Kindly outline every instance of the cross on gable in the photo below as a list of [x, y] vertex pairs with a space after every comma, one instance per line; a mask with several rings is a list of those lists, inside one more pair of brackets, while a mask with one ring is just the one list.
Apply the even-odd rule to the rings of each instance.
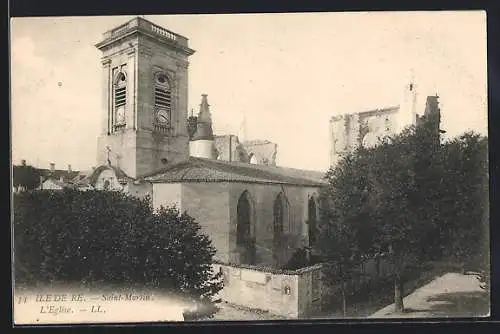
[[110, 146], [106, 146], [107, 161], [108, 165], [111, 165], [110, 156], [111, 149]]

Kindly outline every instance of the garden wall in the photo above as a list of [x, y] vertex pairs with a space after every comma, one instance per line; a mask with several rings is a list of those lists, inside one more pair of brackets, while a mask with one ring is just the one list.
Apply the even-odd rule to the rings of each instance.
[[224, 288], [219, 294], [220, 300], [233, 304], [265, 311], [288, 318], [301, 318], [321, 309], [321, 264], [296, 270], [279, 270], [254, 266], [238, 266], [223, 264], [214, 264], [214, 270], [223, 272]]

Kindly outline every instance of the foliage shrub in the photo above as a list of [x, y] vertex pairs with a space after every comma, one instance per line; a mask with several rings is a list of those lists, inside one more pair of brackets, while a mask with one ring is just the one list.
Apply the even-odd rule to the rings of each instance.
[[16, 164], [13, 168], [13, 187], [17, 188], [20, 187], [30, 190], [34, 189], [39, 186], [40, 182], [40, 178], [41, 174], [39, 170], [29, 165], [22, 165], [18, 166]]
[[311, 254], [310, 250], [303, 248], [298, 248], [292, 255], [290, 259], [282, 268], [286, 270], [295, 270], [306, 267], [315, 265], [321, 262], [319, 257], [314, 254]]
[[37, 284], [78, 283], [87, 287], [96, 287], [107, 285], [148, 288], [174, 292], [180, 295], [198, 300], [206, 300], [219, 291], [222, 287], [219, 273], [213, 273], [211, 265], [215, 250], [207, 236], [200, 232], [200, 226], [193, 218], [174, 207], [153, 210], [149, 199], [138, 199], [120, 192], [63, 190], [59, 191], [42, 190], [25, 192], [14, 195], [14, 259], [15, 283], [30, 286]]

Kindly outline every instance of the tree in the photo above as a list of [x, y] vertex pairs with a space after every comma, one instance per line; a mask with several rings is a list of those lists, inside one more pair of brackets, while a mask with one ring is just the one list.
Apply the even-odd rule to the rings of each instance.
[[[458, 258], [466, 258], [480, 250], [487, 236], [488, 222], [488, 158], [487, 139], [474, 133], [466, 133], [449, 141], [443, 148], [443, 164], [448, 172], [442, 180], [447, 185], [443, 187], [443, 201], [447, 206], [448, 211], [443, 222], [443, 230], [442, 234], [445, 239], [442, 243], [448, 246], [444, 251], [450, 256]], [[463, 244], [462, 240], [469, 241]]]
[[311, 254], [311, 249], [308, 247], [302, 247], [295, 250], [288, 262], [281, 269], [290, 270], [295, 270], [306, 267], [314, 265], [320, 262], [319, 257], [314, 254]]
[[370, 216], [373, 211], [369, 208], [373, 204], [368, 196], [369, 183], [367, 183], [368, 169], [361, 156], [355, 152], [342, 159], [336, 168], [330, 168], [326, 176], [328, 187], [320, 192], [320, 220], [318, 225], [319, 233], [318, 242], [316, 246], [318, 252], [326, 263], [327, 277], [326, 283], [333, 286], [340, 284], [343, 313], [347, 317], [347, 289], [346, 282], [352, 279], [355, 274], [355, 270], [360, 261], [361, 256], [372, 253], [372, 228]]
[[468, 132], [450, 140], [443, 146], [442, 162], [447, 172], [443, 177], [442, 198], [442, 204], [443, 218], [439, 233], [443, 256], [453, 261], [464, 262], [465, 270], [482, 273], [481, 280], [488, 285], [489, 277], [489, 187], [488, 164], [488, 145], [487, 138], [472, 132]]
[[326, 257], [345, 268], [353, 268], [353, 259], [361, 255], [388, 252], [393, 266], [395, 311], [403, 312], [403, 284], [409, 274], [426, 261], [453, 255], [455, 259], [475, 259], [477, 255], [485, 262], [487, 250], [487, 189], [487, 140], [475, 134], [465, 134], [455, 139], [441, 144], [434, 118], [415, 127], [409, 127], [399, 134], [382, 140], [378, 146], [366, 149], [361, 147], [341, 160], [337, 167], [328, 172], [329, 187], [325, 190], [325, 204], [321, 223], [323, 227], [321, 248]]
[[415, 214], [414, 205], [418, 195], [418, 176], [425, 175], [425, 171], [416, 171], [421, 142], [418, 141], [414, 128], [409, 128], [401, 134], [384, 141], [374, 148], [359, 148], [354, 152], [344, 157], [336, 168], [328, 172], [329, 185], [324, 196], [328, 203], [323, 206], [326, 210], [321, 217], [323, 229], [321, 247], [326, 257], [337, 264], [343, 281], [350, 279], [361, 256], [373, 255], [379, 253], [389, 252], [393, 267], [394, 291], [396, 310], [403, 311], [402, 299], [403, 295], [402, 284], [406, 271], [417, 263], [420, 255], [422, 236], [428, 225], [417, 223], [419, 216]]
[[29, 165], [23, 165], [17, 166], [13, 166], [13, 185], [15, 188], [22, 187], [27, 190], [31, 190], [37, 188], [40, 184], [40, 180], [41, 174], [39, 170]]
[[30, 286], [39, 283], [57, 284], [77, 282], [89, 287], [99, 287], [103, 284], [115, 284], [127, 287], [143, 287], [171, 292], [196, 300], [207, 300], [221, 289], [220, 273], [212, 273], [211, 263], [215, 250], [207, 236], [201, 233], [199, 224], [186, 213], [180, 213], [175, 207], [163, 208], [154, 212], [149, 199], [140, 200], [120, 192], [90, 190], [83, 192], [71, 189], [60, 191], [43, 190], [14, 194], [14, 257], [15, 283]]
[[418, 225], [418, 218], [413, 209], [418, 195], [415, 169], [413, 163], [416, 154], [409, 135], [405, 134], [394, 139], [389, 143], [385, 143], [373, 150], [373, 163], [371, 167], [371, 178], [376, 187], [374, 194], [377, 204], [376, 211], [374, 215], [377, 226], [377, 243], [373, 246], [383, 251], [388, 250], [393, 269], [394, 291], [394, 299], [396, 311], [403, 311], [403, 282], [407, 269], [417, 263], [421, 247], [421, 232], [425, 230], [426, 225]]

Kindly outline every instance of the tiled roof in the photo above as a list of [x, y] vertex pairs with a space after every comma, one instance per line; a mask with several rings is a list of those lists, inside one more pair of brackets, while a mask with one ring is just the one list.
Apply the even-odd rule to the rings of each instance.
[[62, 178], [64, 182], [66, 182], [70, 181], [80, 174], [80, 172], [78, 171], [59, 170], [55, 169], [56, 170], [45, 169], [39, 169], [44, 181], [48, 179], [59, 180]]
[[62, 181], [61, 181], [57, 179], [53, 179], [49, 178], [44, 181], [44, 185], [47, 182], [49, 182], [53, 184], [62, 188], [72, 188], [74, 187], [73, 183]]
[[92, 175], [93, 171], [94, 170], [86, 170], [88, 171], [83, 171], [79, 173], [76, 177], [71, 180], [72, 183], [79, 186], [86, 186], [90, 185], [90, 176]]
[[155, 183], [205, 182], [237, 182], [273, 184], [286, 184], [304, 186], [320, 186], [326, 183], [323, 179], [324, 174], [320, 172], [308, 171], [295, 169], [252, 164], [191, 157], [184, 161], [173, 165], [163, 170], [147, 176], [143, 177], [142, 180]]

